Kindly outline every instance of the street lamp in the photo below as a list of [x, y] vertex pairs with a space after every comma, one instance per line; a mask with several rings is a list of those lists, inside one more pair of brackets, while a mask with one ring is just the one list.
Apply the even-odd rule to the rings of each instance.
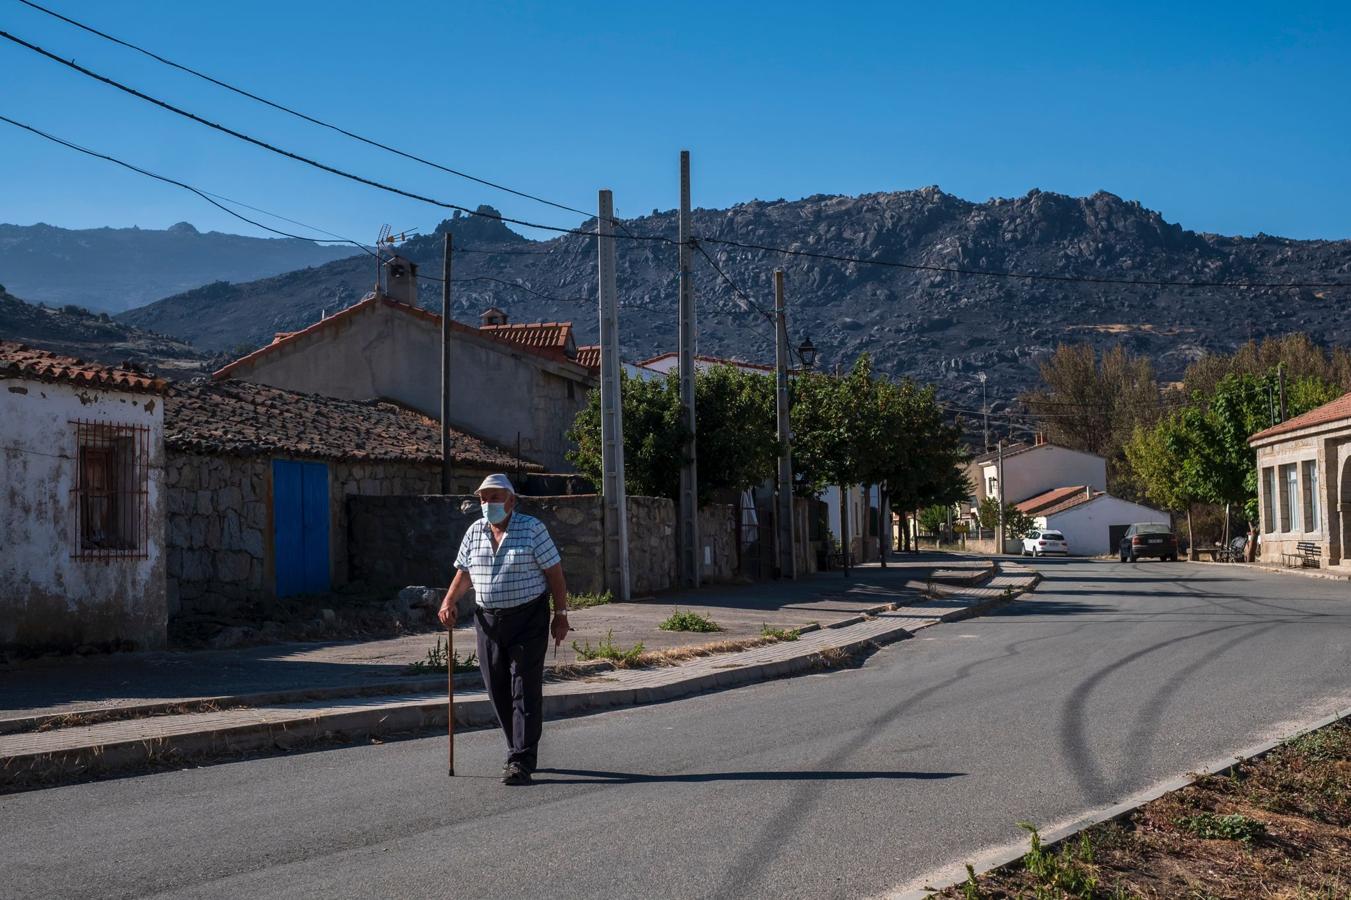
[[813, 369], [817, 350], [811, 341], [808, 335], [797, 349], [798, 354], [802, 364], [802, 368], [809, 371]]

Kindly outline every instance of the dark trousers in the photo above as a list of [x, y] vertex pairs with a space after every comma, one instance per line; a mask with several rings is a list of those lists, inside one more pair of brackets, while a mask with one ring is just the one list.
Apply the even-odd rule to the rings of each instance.
[[477, 651], [484, 682], [509, 746], [508, 763], [517, 763], [533, 771], [537, 763], [537, 750], [542, 731], [543, 673], [549, 636], [549, 605], [547, 592], [524, 606], [497, 611], [480, 608], [476, 610], [477, 634]]

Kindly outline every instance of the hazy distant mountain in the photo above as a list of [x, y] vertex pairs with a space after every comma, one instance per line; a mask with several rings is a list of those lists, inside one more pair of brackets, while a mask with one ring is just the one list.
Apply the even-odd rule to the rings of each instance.
[[0, 339], [13, 340], [83, 359], [113, 365], [129, 360], [158, 374], [178, 379], [205, 374], [212, 370], [209, 356], [181, 340], [154, 334], [111, 320], [107, 315], [60, 308], [50, 308], [28, 303], [10, 294], [0, 285]]
[[[1036, 359], [1062, 341], [1121, 345], [1154, 358], [1162, 377], [1177, 377], [1189, 360], [1206, 351], [1228, 351], [1250, 338], [1303, 330], [1322, 341], [1351, 342], [1351, 288], [1166, 288], [1004, 278], [845, 263], [709, 244], [703, 247], [761, 307], [772, 308], [772, 271], [785, 269], [791, 341], [811, 335], [826, 366], [845, 363], [867, 350], [882, 370], [935, 382], [948, 394], [980, 395], [975, 373], [988, 372], [991, 398], [1010, 397], [1037, 381]], [[930, 188], [906, 192], [749, 202], [724, 210], [695, 210], [694, 234], [822, 253], [975, 270], [1159, 280], [1351, 281], [1351, 241], [1297, 241], [1262, 235], [1246, 238], [1190, 232], [1134, 202], [1102, 192], [1083, 199], [1033, 190], [1024, 197], [973, 203]], [[497, 222], [458, 217], [443, 223], [463, 251], [454, 259], [453, 314], [468, 322], [490, 304], [507, 309], [515, 321], [573, 320], [581, 343], [596, 336], [596, 241], [579, 235], [529, 242]], [[123, 314], [127, 323], [191, 339], [202, 348], [229, 349], [266, 343], [276, 331], [297, 329], [360, 298], [373, 284], [371, 260], [343, 260], [246, 284], [214, 284]], [[617, 245], [623, 357], [637, 359], [676, 347], [676, 248], [670, 243], [621, 239]], [[772, 361], [772, 330], [758, 313], [745, 311], [707, 261], [695, 253], [700, 353]], [[400, 250], [430, 274], [440, 274], [442, 239], [430, 234], [410, 241]], [[676, 213], [658, 212], [625, 223], [631, 234], [676, 237]], [[422, 303], [440, 309], [440, 285], [424, 283]]]
[[60, 305], [74, 304], [96, 311], [118, 312], [217, 280], [247, 281], [351, 256], [356, 250], [350, 246], [324, 246], [301, 240], [255, 238], [217, 232], [202, 233], [184, 221], [165, 230], [118, 228], [70, 230], [39, 223], [31, 226], [0, 224], [0, 281], [16, 294], [35, 302]]

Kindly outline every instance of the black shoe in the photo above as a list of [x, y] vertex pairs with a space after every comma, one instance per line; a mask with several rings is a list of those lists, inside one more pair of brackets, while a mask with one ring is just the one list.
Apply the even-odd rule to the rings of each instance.
[[507, 764], [502, 780], [502, 784], [516, 786], [527, 785], [531, 783], [531, 775], [528, 769], [521, 765], [516, 763]]

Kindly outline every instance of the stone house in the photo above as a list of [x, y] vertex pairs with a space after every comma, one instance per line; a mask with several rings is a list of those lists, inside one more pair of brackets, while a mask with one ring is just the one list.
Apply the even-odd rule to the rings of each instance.
[[[359, 302], [300, 331], [278, 334], [272, 343], [219, 369], [213, 378], [246, 381], [292, 390], [353, 400], [388, 400], [439, 418], [440, 402], [441, 316], [416, 306], [416, 290], [392, 280], [388, 291], [376, 291]], [[571, 448], [565, 434], [597, 381], [592, 371], [576, 362], [577, 350], [570, 323], [509, 324], [495, 307], [480, 328], [451, 321], [451, 423], [505, 447], [520, 447], [520, 454], [554, 472], [573, 471], [564, 454]]]
[[1261, 539], [1260, 561], [1280, 565], [1285, 554], [1296, 555], [1298, 542], [1318, 544], [1320, 564], [1336, 571], [1351, 569], [1347, 559], [1351, 556], [1351, 392], [1329, 403], [1250, 436], [1249, 443], [1256, 452]]
[[[440, 491], [440, 429], [437, 421], [389, 402], [348, 400], [284, 390], [243, 381], [227, 380], [178, 384], [165, 400], [168, 607], [171, 615], [224, 612], [243, 603], [274, 597], [327, 592], [348, 583], [348, 497], [426, 494]], [[475, 436], [453, 429], [453, 490], [467, 494], [489, 472], [527, 473], [542, 470]]]
[[153, 649], [165, 646], [167, 622], [164, 533], [163, 381], [132, 370], [92, 364], [12, 342], [0, 341], [0, 420], [5, 424], [0, 456], [3, 460], [4, 490], [0, 492], [0, 652], [32, 653], [92, 649]]

